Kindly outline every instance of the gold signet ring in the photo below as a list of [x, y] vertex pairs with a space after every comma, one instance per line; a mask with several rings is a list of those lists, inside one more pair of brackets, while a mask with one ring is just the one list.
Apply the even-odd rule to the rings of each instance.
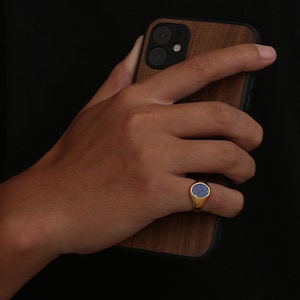
[[190, 195], [192, 200], [193, 208], [196, 212], [197, 212], [202, 209], [203, 206], [208, 199], [210, 194], [210, 188], [208, 184], [202, 181], [196, 181], [190, 188]]

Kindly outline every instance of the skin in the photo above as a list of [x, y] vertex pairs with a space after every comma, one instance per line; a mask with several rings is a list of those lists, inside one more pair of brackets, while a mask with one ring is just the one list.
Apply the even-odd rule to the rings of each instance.
[[[260, 125], [247, 114], [221, 102], [194, 103], [171, 105], [176, 101], [191, 94], [213, 81], [244, 71], [255, 71], [265, 68], [275, 61], [276, 53], [273, 48], [260, 45], [244, 44], [208, 53], [173, 66], [142, 82], [134, 84], [132, 82], [142, 41], [141, 36], [127, 57], [117, 65], [95, 95], [78, 114], [58, 142], [34, 165], [20, 174], [0, 184], [0, 299], [9, 299], [39, 271], [55, 258], [65, 253], [92, 253], [114, 245], [130, 236], [156, 219], [175, 212], [192, 210], [192, 204], [188, 191], [194, 180], [184, 177], [185, 172], [222, 173], [237, 184], [245, 182], [255, 175], [255, 163], [249, 152], [259, 146], [263, 137], [263, 131]], [[238, 190], [210, 182], [211, 195], [202, 210], [226, 217], [234, 217], [243, 209], [244, 197]], [[208, 139], [214, 136], [222, 136], [222, 140]]]

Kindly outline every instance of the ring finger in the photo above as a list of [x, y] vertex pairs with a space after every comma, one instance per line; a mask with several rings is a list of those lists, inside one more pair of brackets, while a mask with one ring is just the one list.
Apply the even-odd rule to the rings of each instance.
[[[239, 191], [213, 182], [208, 182], [211, 191], [209, 196], [202, 208], [202, 211], [212, 213], [220, 216], [227, 217], [233, 217], [237, 215], [242, 209], [244, 204], [244, 198], [243, 194]], [[195, 180], [187, 178], [174, 177], [171, 181], [172, 185], [172, 195], [173, 195], [171, 204], [176, 211], [189, 211], [193, 209], [193, 203], [189, 193], [190, 186], [195, 182]]]

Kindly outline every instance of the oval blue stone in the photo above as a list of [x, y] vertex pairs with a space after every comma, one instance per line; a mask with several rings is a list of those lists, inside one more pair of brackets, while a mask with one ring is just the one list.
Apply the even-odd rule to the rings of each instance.
[[200, 197], [205, 197], [209, 195], [209, 189], [207, 185], [202, 183], [196, 183], [192, 188], [192, 192], [195, 196]]

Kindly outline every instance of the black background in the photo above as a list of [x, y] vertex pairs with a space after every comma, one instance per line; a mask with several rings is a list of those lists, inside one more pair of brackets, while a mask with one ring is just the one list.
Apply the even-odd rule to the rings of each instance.
[[243, 22], [251, 24], [260, 32], [263, 43], [273, 45], [278, 53], [278, 60], [274, 65], [257, 73], [256, 84], [250, 113], [263, 125], [265, 132], [263, 144], [253, 154], [257, 162], [257, 175], [239, 188], [245, 193], [245, 208], [238, 217], [224, 221], [223, 238], [217, 252], [210, 258], [198, 261], [127, 252], [114, 248], [91, 255], [65, 255], [51, 263], [25, 286], [13, 299], [214, 299], [299, 299], [300, 293], [296, 283], [299, 279], [298, 252], [296, 247], [299, 237], [299, 142], [300, 118], [299, 80], [300, 28], [299, 5], [294, 1], [188, 1], [141, 1], [137, 3], [126, 1], [70, 1], [4, 0], [1, 4], [1, 122], [1, 175], [4, 179], [19, 172], [39, 159], [56, 141], [82, 106], [90, 99], [114, 66], [128, 53], [137, 37], [145, 32], [147, 26], [154, 19], [161, 16], [172, 16]]

